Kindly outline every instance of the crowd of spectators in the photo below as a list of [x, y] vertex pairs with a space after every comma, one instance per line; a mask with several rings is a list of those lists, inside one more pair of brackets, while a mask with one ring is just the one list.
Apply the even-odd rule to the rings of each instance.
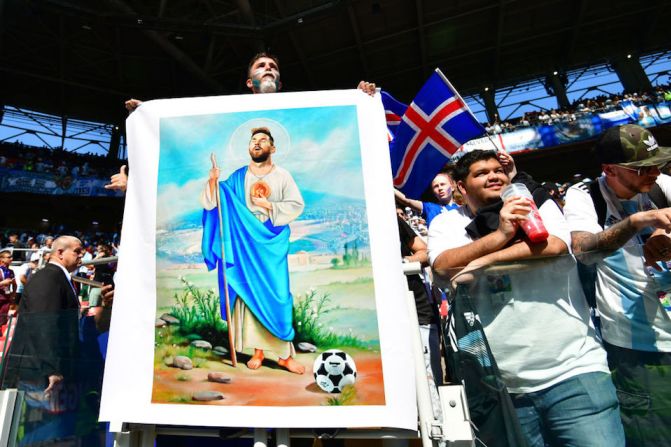
[[0, 248], [11, 248], [15, 250], [13, 260], [15, 265], [29, 261], [32, 254], [39, 251], [50, 250], [53, 240], [60, 235], [65, 234], [74, 236], [81, 240], [84, 248], [88, 252], [93, 253], [99, 245], [105, 245], [111, 247], [111, 255], [116, 255], [118, 249], [119, 239], [119, 233], [90, 232], [86, 232], [75, 230], [69, 232], [64, 228], [43, 232], [27, 229], [0, 228]]
[[501, 121], [497, 118], [493, 123], [487, 123], [485, 127], [488, 133], [492, 135], [514, 131], [519, 128], [542, 125], [550, 125], [560, 123], [570, 123], [582, 116], [612, 111], [618, 109], [623, 101], [630, 101], [636, 106], [656, 102], [671, 101], [671, 84], [657, 86], [653, 90], [630, 93], [624, 93], [609, 95], [600, 95], [592, 98], [575, 100], [569, 107], [556, 109], [525, 112], [522, 117], [509, 119]]
[[91, 154], [81, 154], [64, 150], [59, 148], [53, 149], [47, 146], [41, 147], [30, 146], [19, 142], [0, 142], [0, 168], [40, 173], [51, 174], [61, 177], [71, 176], [78, 177], [108, 178], [119, 170], [119, 161], [110, 159], [103, 155]]
[[[453, 193], [459, 191], [458, 208], [448, 208], [434, 187], [435, 205], [444, 207], [430, 220], [425, 202], [413, 201], [396, 191], [397, 215], [416, 235], [412, 260], [428, 253], [423, 278], [427, 291], [437, 284], [449, 291], [450, 335], [445, 359], [448, 377], [459, 382], [464, 376], [472, 414], [478, 414], [479, 407], [469, 399], [484, 399], [484, 391], [473, 386], [475, 371], [456, 362], [449, 345], [473, 355], [472, 340], [478, 330], [488, 341], [491, 354], [481, 353], [487, 365], [496, 362], [510, 394], [526, 441], [563, 438], [559, 445], [588, 445], [597, 438], [610, 445], [663, 445], [667, 416], [656, 409], [668, 391], [669, 346], [668, 284], [671, 265], [671, 240], [668, 236], [671, 192], [667, 167], [671, 161], [671, 149], [659, 147], [651, 133], [637, 124], [613, 127], [602, 135], [595, 149], [603, 174], [594, 180], [578, 173], [562, 182], [539, 182], [522, 172], [518, 173], [508, 155], [485, 150], [465, 153], [444, 175], [451, 177], [450, 203], [458, 203]], [[530, 216], [535, 212], [543, 219], [546, 239], [540, 243], [533, 241], [520, 216]], [[576, 411], [570, 402], [582, 395], [600, 395], [600, 402], [592, 401], [589, 414]], [[475, 425], [499, 424], [493, 436], [504, 436], [503, 422], [476, 416]], [[503, 194], [510, 183], [529, 190], [528, 198]], [[635, 395], [648, 402], [647, 410], [639, 412], [638, 399], [626, 400]], [[569, 425], [555, 423], [560, 415]], [[544, 261], [523, 265], [537, 257]], [[480, 432], [481, 440], [493, 433]], [[644, 306], [655, 311], [639, 312]]]

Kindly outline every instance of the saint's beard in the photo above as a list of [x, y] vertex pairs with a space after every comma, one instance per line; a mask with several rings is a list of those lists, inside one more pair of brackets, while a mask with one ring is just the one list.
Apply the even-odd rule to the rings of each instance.
[[251, 157], [253, 161], [257, 163], [261, 163], [266, 161], [269, 159], [270, 155], [270, 153], [266, 153], [268, 152], [264, 153], [263, 153], [257, 156], [253, 156]]

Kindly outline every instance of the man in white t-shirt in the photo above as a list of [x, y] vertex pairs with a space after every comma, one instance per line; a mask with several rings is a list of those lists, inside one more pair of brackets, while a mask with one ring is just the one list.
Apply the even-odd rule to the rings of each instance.
[[571, 230], [573, 251], [577, 254], [599, 250], [606, 252], [596, 264], [596, 303], [601, 322], [603, 338], [618, 395], [628, 444], [657, 446], [671, 443], [671, 307], [671, 275], [667, 262], [671, 260], [671, 210], [667, 207], [671, 200], [671, 177], [660, 174], [660, 167], [671, 161], [671, 148], [661, 148], [648, 130], [635, 124], [611, 128], [605, 132], [595, 148], [603, 173], [593, 188], [579, 183], [568, 190], [564, 211]]
[[39, 253], [35, 252], [30, 255], [30, 261], [21, 265], [17, 272], [17, 288], [15, 304], [19, 304], [20, 302], [24, 287], [27, 283], [30, 277], [34, 271], [37, 267], [40, 259]]
[[[540, 204], [539, 210], [549, 234], [547, 241], [532, 244], [518, 232], [521, 223], [532, 210], [528, 199], [514, 196], [501, 202], [501, 192], [510, 182], [507, 172], [493, 151], [474, 151], [463, 156], [456, 164], [454, 178], [465, 201], [464, 207], [436, 216], [429, 230], [429, 255], [434, 271], [442, 277], [450, 276], [464, 267], [468, 270], [498, 262], [507, 262], [554, 256], [524, 270], [509, 270], [478, 275], [471, 286], [471, 295], [475, 300], [480, 320], [503, 379], [510, 392], [528, 445], [541, 447], [545, 445], [624, 446], [624, 436], [618, 410], [618, 402], [607, 366], [605, 353], [597, 341], [577, 274], [575, 261], [568, 253], [570, 238], [567, 225], [556, 203], [550, 199]], [[488, 225], [471, 225], [484, 219]]]

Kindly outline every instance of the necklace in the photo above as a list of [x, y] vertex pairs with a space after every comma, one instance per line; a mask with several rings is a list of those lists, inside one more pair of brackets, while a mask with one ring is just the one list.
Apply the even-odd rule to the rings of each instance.
[[275, 164], [271, 165], [269, 170], [265, 174], [259, 175], [253, 172], [252, 167], [252, 165], [250, 165], [249, 170], [250, 173], [259, 180], [263, 179], [265, 177], [271, 173], [274, 170]]

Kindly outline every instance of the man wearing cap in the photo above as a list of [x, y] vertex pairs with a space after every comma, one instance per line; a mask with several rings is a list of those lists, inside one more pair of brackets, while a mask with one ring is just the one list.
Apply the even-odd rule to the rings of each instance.
[[[219, 182], [219, 169], [214, 167], [210, 170], [209, 179], [201, 198], [204, 210], [202, 251], [209, 271], [218, 266], [219, 284], [223, 286], [223, 277], [219, 218], [223, 223], [226, 275], [230, 306], [232, 310], [235, 348], [239, 352], [248, 351], [252, 356], [246, 365], [251, 369], [259, 369], [268, 350], [274, 352], [278, 364], [291, 372], [302, 374], [306, 368], [294, 359], [295, 351], [293, 344], [294, 332], [292, 323], [293, 299], [289, 289], [288, 256], [290, 231], [289, 226], [304, 210], [304, 201], [298, 188], [290, 173], [272, 162], [272, 155], [276, 150], [271, 132], [267, 127], [252, 128], [248, 150], [252, 162], [232, 173], [224, 182]], [[222, 316], [228, 317], [225, 312], [225, 290], [220, 290]], [[217, 207], [216, 192], [218, 184], [221, 206]]]
[[596, 145], [596, 155], [603, 172], [592, 188], [580, 183], [570, 188], [566, 195], [565, 215], [571, 231], [573, 251], [578, 255], [600, 250], [603, 254], [596, 263], [596, 301], [602, 327], [602, 336], [618, 394], [628, 445], [667, 445], [671, 437], [671, 344], [671, 273], [666, 262], [671, 260], [671, 209], [667, 208], [671, 198], [671, 177], [660, 173], [660, 168], [671, 160], [671, 148], [660, 147], [649, 131], [637, 125], [625, 125], [608, 129]]

